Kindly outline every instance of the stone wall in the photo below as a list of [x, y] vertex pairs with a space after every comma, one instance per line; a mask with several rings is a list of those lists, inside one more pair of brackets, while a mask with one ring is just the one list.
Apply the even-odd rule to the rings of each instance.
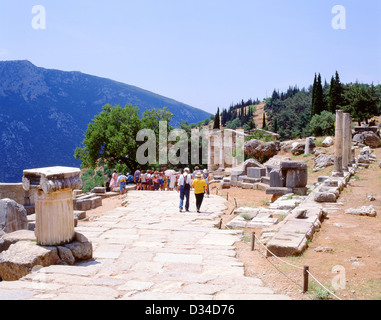
[[0, 183], [0, 199], [8, 198], [15, 201], [20, 204], [23, 205], [25, 204], [24, 199], [24, 191], [22, 185], [22, 183]]
[[7, 198], [13, 200], [22, 205], [27, 206], [33, 206], [35, 202], [35, 195], [36, 191], [35, 188], [32, 188], [28, 191], [24, 191], [22, 184], [23, 183], [0, 183], [0, 199], [2, 199]]

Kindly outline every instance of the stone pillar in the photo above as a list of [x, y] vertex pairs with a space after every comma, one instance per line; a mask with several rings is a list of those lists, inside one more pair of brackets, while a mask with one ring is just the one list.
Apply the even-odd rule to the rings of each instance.
[[349, 138], [350, 144], [350, 149], [349, 162], [352, 166], [353, 165], [355, 158], [355, 149], [353, 149], [353, 143], [352, 130], [352, 126], [353, 120], [351, 114], [350, 116], [350, 134]]
[[343, 176], [343, 167], [342, 169], [343, 161], [342, 162], [343, 154], [343, 111], [341, 110], [337, 110], [336, 113], [336, 118], [335, 139], [335, 154], [334, 169], [333, 176]]
[[225, 165], [224, 142], [224, 134], [222, 130], [220, 132], [220, 146], [219, 144], [220, 150], [220, 155], [219, 159], [220, 163], [219, 169], [225, 169]]
[[305, 155], [307, 155], [311, 154], [311, 152], [312, 138], [306, 138], [305, 147]]
[[352, 137], [351, 130], [351, 123], [350, 114], [348, 113], [344, 113], [343, 116], [343, 142], [342, 161], [342, 165], [343, 171], [348, 171], [348, 166], [350, 162], [351, 144]]
[[44, 246], [56, 246], [71, 242], [75, 236], [74, 225], [73, 200], [72, 189], [77, 189], [82, 187], [82, 183], [80, 177], [80, 169], [64, 167], [52, 167], [48, 168], [42, 168], [38, 169], [24, 170], [23, 184], [24, 190], [28, 191], [32, 185], [37, 186], [37, 193], [35, 201], [36, 221], [36, 227], [35, 232], [38, 243]]

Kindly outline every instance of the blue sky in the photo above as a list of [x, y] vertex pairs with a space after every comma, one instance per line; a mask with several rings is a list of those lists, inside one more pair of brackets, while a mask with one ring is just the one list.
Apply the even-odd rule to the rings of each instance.
[[[381, 0], [288, 0], [239, 0], [235, 1], [219, 0], [145, 0], [133, 1], [111, 0], [107, 1], [87, 0], [50, 1], [46, 0], [0, 0], [0, 60], [28, 59], [37, 66], [70, 71], [77, 71], [108, 78], [141, 87], [215, 114], [217, 107], [226, 108], [233, 102], [270, 96], [274, 88], [284, 90], [290, 85], [308, 86], [312, 83], [315, 72], [320, 72], [323, 79], [329, 80], [337, 69], [343, 83], [356, 81], [381, 84]], [[32, 26], [32, 8], [36, 5], [42, 5], [46, 10], [46, 30], [35, 30]], [[331, 12], [334, 5], [342, 5], [346, 11], [346, 30], [335, 30], [332, 26], [332, 21], [336, 15]]]

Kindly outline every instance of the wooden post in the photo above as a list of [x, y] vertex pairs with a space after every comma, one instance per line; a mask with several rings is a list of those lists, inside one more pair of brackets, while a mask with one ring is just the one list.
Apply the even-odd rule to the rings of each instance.
[[303, 293], [306, 293], [308, 290], [308, 276], [309, 266], [304, 266], [303, 275]]
[[229, 194], [227, 192], [226, 197], [227, 202], [229, 199]]
[[235, 206], [236, 209], [238, 207], [237, 203], [236, 198], [234, 198]]
[[223, 221], [222, 218], [221, 218], [219, 226], [219, 229], [222, 229], [222, 225]]
[[255, 247], [255, 232], [252, 233], [251, 247], [251, 251], [254, 251]]

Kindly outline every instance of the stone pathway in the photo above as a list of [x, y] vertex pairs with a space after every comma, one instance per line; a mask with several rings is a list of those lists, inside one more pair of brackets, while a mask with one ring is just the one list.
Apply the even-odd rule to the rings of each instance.
[[191, 213], [178, 213], [178, 192], [154, 192], [132, 191], [127, 194], [128, 203], [127, 207], [120, 207], [106, 213], [92, 222], [81, 222], [76, 230], [86, 236], [93, 243], [94, 253], [94, 260], [73, 266], [58, 265], [39, 269], [18, 281], [12, 282], [0, 282], [0, 299], [24, 299], [63, 300], [67, 299], [84, 300], [113, 300], [117, 299], [160, 300], [240, 300], [290, 299], [286, 296], [278, 295], [264, 285], [260, 279], [244, 276], [244, 266], [236, 257], [234, 243], [240, 240], [241, 231], [233, 230], [220, 230], [215, 227], [225, 207], [223, 198], [216, 196], [205, 198], [201, 214], [196, 213], [193, 194], [191, 198]]

